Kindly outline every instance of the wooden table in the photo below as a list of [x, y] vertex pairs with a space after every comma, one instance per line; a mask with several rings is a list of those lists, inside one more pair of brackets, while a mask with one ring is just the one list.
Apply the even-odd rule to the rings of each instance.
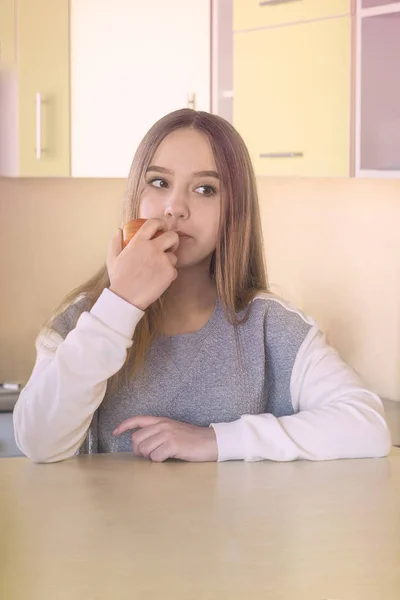
[[60, 464], [35, 465], [23, 458], [0, 459], [0, 599], [5, 600], [259, 600], [400, 600], [400, 451], [395, 449], [388, 459], [312, 463], [304, 462], [280, 464], [266, 462], [256, 463], [192, 464], [177, 462], [156, 464], [124, 454], [83, 456]]

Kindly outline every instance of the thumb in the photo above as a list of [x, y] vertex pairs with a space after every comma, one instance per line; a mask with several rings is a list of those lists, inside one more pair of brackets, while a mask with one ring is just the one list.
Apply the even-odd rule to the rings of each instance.
[[122, 251], [122, 229], [118, 229], [118, 231], [111, 239], [108, 247], [107, 260], [107, 267], [113, 264], [115, 260]]

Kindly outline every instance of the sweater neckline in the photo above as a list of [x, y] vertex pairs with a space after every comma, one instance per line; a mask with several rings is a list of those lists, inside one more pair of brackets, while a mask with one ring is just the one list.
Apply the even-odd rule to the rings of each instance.
[[213, 312], [209, 319], [205, 324], [205, 325], [195, 332], [183, 333], [170, 336], [164, 334], [160, 334], [160, 338], [165, 341], [169, 341], [171, 342], [198, 338], [202, 338], [208, 335], [217, 319], [217, 315], [219, 310], [219, 302], [217, 298], [213, 311]]

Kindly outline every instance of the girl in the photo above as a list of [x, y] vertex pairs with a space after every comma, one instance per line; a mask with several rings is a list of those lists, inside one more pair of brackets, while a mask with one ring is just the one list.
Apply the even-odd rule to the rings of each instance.
[[[110, 244], [105, 268], [72, 294], [37, 342], [37, 360], [32, 374], [17, 403], [13, 417], [18, 447], [35, 462], [63, 461], [79, 452], [132, 451], [136, 455], [160, 462], [172, 457], [188, 461], [262, 460], [289, 461], [298, 459], [319, 460], [384, 456], [390, 451], [390, 437], [379, 397], [363, 388], [357, 376], [326, 343], [314, 321], [268, 292], [263, 256], [262, 239], [256, 184], [249, 155], [242, 139], [230, 124], [218, 116], [186, 109], [167, 114], [150, 129], [138, 148], [130, 171], [123, 223], [138, 217], [149, 219], [124, 250], [120, 230]], [[153, 239], [158, 230], [164, 233]]]

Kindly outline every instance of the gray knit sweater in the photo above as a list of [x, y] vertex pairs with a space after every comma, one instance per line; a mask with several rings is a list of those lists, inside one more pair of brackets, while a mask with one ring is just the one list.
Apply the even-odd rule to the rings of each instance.
[[[125, 419], [137, 415], [162, 416], [201, 426], [208, 426], [213, 422], [229, 422], [238, 419], [244, 414], [272, 413], [276, 418], [293, 414], [290, 390], [291, 373], [299, 349], [311, 327], [299, 314], [289, 311], [277, 302], [253, 302], [248, 320], [237, 328], [229, 323], [219, 302], [215, 306], [214, 312], [207, 324], [200, 330], [194, 333], [159, 337], [150, 349], [143, 371], [133, 380], [121, 383], [117, 389], [112, 385], [108, 385], [104, 400], [94, 415], [87, 441], [82, 451], [96, 452], [129, 451], [131, 447], [131, 437], [129, 432], [116, 439], [111, 433], [119, 423]], [[77, 303], [58, 318], [53, 327], [65, 339], [80, 307]]]

